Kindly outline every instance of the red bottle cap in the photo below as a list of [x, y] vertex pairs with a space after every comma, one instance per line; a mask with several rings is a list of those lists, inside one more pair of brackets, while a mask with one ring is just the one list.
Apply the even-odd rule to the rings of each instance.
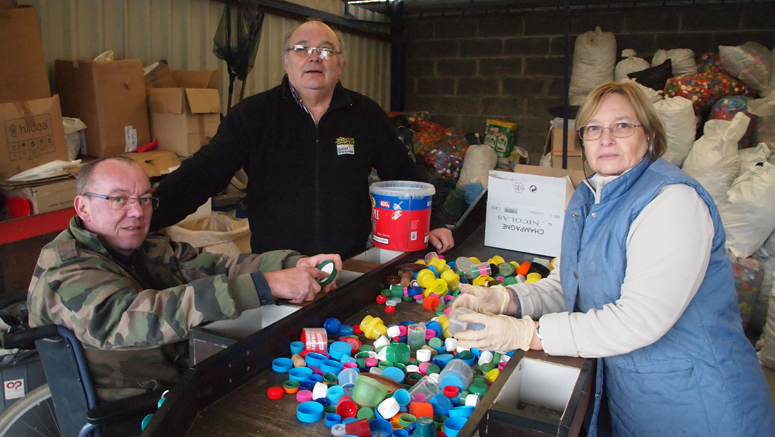
[[384, 295], [381, 294], [377, 296], [376, 301], [379, 304], [383, 304], [385, 303], [387, 299]]
[[395, 306], [386, 306], [385, 308], [385, 312], [388, 313], [395, 313]]
[[359, 334], [363, 333], [359, 325], [353, 325], [353, 333], [355, 334]]
[[279, 399], [283, 397], [283, 390], [281, 387], [273, 386], [275, 387], [270, 387], [267, 391], [267, 395], [269, 398], [274, 400]]
[[443, 388], [443, 394], [447, 397], [452, 398], [457, 397], [459, 393], [459, 391], [458, 387], [452, 386], [450, 385]]

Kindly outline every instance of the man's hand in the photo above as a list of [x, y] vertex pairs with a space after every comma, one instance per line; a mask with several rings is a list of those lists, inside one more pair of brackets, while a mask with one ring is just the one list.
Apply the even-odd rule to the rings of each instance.
[[429, 234], [429, 241], [432, 246], [435, 247], [438, 253], [442, 253], [454, 247], [454, 239], [451, 230], [445, 227], [435, 229], [431, 230]]
[[[304, 268], [317, 270], [318, 273], [315, 278], [325, 279], [328, 275], [324, 272], [320, 272], [317, 268], [322, 262], [328, 260], [333, 262], [338, 273], [342, 270], [342, 261], [340, 255], [336, 254], [320, 254], [313, 256], [300, 258], [296, 266]], [[336, 280], [330, 284], [322, 288], [325, 293], [337, 289]]]
[[316, 268], [312, 267], [298, 267], [271, 272], [264, 273], [264, 276], [270, 288], [272, 295], [276, 298], [288, 298], [290, 303], [299, 304], [305, 301], [312, 301], [317, 293], [321, 292], [321, 287], [316, 278], [324, 279], [327, 275]]
[[460, 284], [460, 290], [461, 292], [453, 302], [452, 311], [460, 307], [468, 308], [476, 312], [484, 312], [494, 314], [505, 314], [511, 300], [511, 293], [503, 286], [486, 287], [467, 284]]
[[462, 331], [455, 334], [459, 346], [466, 348], [477, 348], [481, 350], [496, 351], [509, 351], [517, 349], [528, 350], [534, 337], [536, 329], [536, 322], [529, 317], [525, 317], [520, 319], [504, 315], [489, 315], [477, 313], [468, 313], [460, 316], [459, 320], [471, 323], [478, 323], [486, 325], [483, 329]]

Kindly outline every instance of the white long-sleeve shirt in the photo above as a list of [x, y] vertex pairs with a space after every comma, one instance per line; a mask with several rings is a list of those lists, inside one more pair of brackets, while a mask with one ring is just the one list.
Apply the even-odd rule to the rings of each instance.
[[[653, 343], [663, 336], [678, 320], [701, 285], [709, 262], [714, 232], [713, 224], [707, 205], [692, 187], [682, 184], [665, 185], [660, 192], [643, 210], [631, 225], [626, 242], [627, 266], [619, 300], [600, 309], [594, 309], [584, 313], [567, 313], [560, 277], [559, 256], [549, 277], [535, 283], [510, 286], [518, 296], [522, 316], [530, 316], [540, 321], [544, 350], [551, 355], [590, 357], [603, 357], [624, 354]], [[589, 180], [598, 204], [603, 186], [618, 176], [604, 177], [596, 175]]]

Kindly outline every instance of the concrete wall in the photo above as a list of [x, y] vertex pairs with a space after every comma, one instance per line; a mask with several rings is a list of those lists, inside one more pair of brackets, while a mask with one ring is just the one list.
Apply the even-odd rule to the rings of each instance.
[[[448, 127], [459, 127], [466, 131], [483, 132], [486, 118], [496, 118], [519, 123], [518, 144], [531, 152], [531, 162], [537, 163], [552, 118], [546, 109], [563, 103], [564, 83], [565, 10], [550, 10], [457, 15], [440, 15], [408, 18], [404, 37], [407, 44], [407, 82], [406, 111], [428, 110], [434, 121]], [[735, 45], [754, 40], [772, 49], [775, 39], [775, 2], [740, 4], [698, 4], [682, 6], [648, 6], [577, 9], [571, 10], [570, 46], [572, 55], [576, 36], [598, 26], [615, 34], [617, 41], [617, 63], [622, 49], [630, 48], [649, 62], [658, 49], [691, 48], [697, 55], [718, 50], [718, 45]]]

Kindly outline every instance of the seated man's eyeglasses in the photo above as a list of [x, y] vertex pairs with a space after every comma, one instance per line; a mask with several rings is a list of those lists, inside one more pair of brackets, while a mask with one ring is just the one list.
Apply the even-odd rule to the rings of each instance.
[[300, 57], [307, 58], [312, 55], [313, 51], [317, 51], [319, 58], [323, 60], [330, 60], [333, 56], [341, 54], [339, 52], [330, 48], [320, 47], [311, 47], [303, 45], [293, 45], [292, 47], [284, 50], [295, 54]]
[[82, 195], [108, 200], [112, 209], [117, 210], [128, 210], [138, 202], [142, 208], [147, 210], [150, 209], [154, 210], [158, 208], [160, 199], [150, 196], [137, 198], [124, 196], [109, 196], [86, 192]]
[[596, 140], [602, 137], [603, 131], [606, 129], [610, 130], [613, 137], [619, 138], [623, 138], [631, 136], [635, 134], [635, 128], [641, 127], [644, 125], [638, 125], [626, 122], [619, 122], [608, 127], [596, 125], [586, 125], [581, 127], [577, 131], [582, 140]]

